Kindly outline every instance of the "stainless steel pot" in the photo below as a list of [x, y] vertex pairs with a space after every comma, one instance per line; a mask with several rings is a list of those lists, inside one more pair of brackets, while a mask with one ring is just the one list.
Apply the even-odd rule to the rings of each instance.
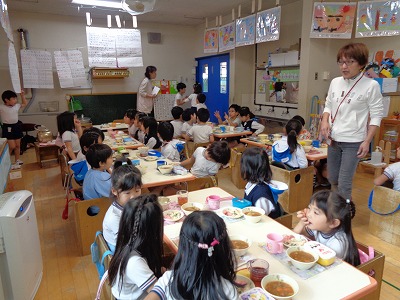
[[49, 141], [53, 140], [53, 136], [52, 132], [45, 127], [46, 126], [40, 125], [35, 125], [35, 129], [37, 132], [37, 138], [39, 142], [44, 143], [48, 142]]

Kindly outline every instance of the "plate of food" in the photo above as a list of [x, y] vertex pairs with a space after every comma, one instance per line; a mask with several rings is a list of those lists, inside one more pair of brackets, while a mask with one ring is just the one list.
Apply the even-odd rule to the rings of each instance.
[[241, 209], [234, 207], [226, 207], [221, 209], [221, 213], [225, 216], [232, 219], [237, 219], [243, 216], [243, 213]]
[[150, 161], [155, 161], [159, 158], [156, 156], [147, 156], [143, 158], [145, 159], [143, 160]]
[[261, 288], [257, 287], [255, 287], [241, 294], [240, 293], [239, 299], [244, 300], [275, 300]]
[[288, 248], [291, 247], [297, 246], [301, 246], [305, 244], [308, 241], [307, 238], [299, 234], [290, 234], [288, 235], [283, 235], [283, 245]]
[[255, 285], [252, 280], [245, 276], [237, 274], [235, 279], [234, 283], [238, 292], [238, 294], [241, 294], [255, 287]]
[[180, 220], [184, 215], [184, 213], [182, 211], [178, 210], [167, 210], [163, 212], [164, 220], [169, 221], [171, 221], [175, 222]]

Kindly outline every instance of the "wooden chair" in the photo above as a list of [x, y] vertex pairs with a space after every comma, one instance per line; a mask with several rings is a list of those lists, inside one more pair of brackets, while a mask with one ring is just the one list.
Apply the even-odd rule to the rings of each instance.
[[215, 176], [211, 176], [200, 178], [196, 178], [195, 180], [189, 181], [187, 183], [187, 189], [189, 192], [212, 187], [217, 187], [218, 185], [218, 179], [216, 174]]
[[185, 154], [187, 158], [190, 158], [193, 154], [195, 150], [199, 147], [206, 147], [211, 143], [195, 143], [191, 141], [189, 141], [185, 143]]
[[[96, 232], [102, 230], [102, 225], [104, 217], [106, 213], [112, 202], [108, 197], [104, 197], [102, 198], [98, 198], [76, 202], [74, 202], [74, 217], [75, 229], [77, 237], [79, 251], [82, 256], [90, 254], [90, 246], [93, 242], [93, 238], [96, 234]], [[93, 214], [89, 212], [91, 207], [97, 207], [100, 211], [95, 215], [91, 215]]]
[[[377, 288], [374, 292], [367, 295], [362, 298], [365, 300], [374, 300], [379, 299], [380, 295], [382, 280], [383, 272], [384, 268], [385, 256], [384, 254], [378, 251], [374, 250], [374, 258], [358, 266], [357, 265], [357, 269], [374, 278], [377, 282]], [[368, 247], [361, 243], [357, 242], [357, 248], [368, 254]]]
[[379, 146], [382, 150], [383, 158], [383, 164], [380, 166], [376, 166], [369, 163], [365, 161], [361, 161], [358, 165], [358, 167], [361, 172], [365, 172], [366, 169], [372, 169], [374, 172], [374, 178], [378, 177], [379, 176], [383, 173], [384, 168], [385, 168], [389, 165], [390, 161], [391, 143], [392, 142], [381, 140], [379, 142]]
[[292, 226], [292, 216], [291, 214], [287, 214], [285, 215], [284, 215], [278, 218], [274, 219], [274, 220], [278, 222], [284, 226], [290, 229], [294, 228]]
[[284, 209], [288, 213], [293, 213], [303, 209], [307, 207], [313, 192], [313, 185], [314, 167], [310, 166], [306, 168], [298, 169], [289, 171], [275, 166], [271, 165], [272, 175], [272, 179], [280, 181], [286, 183], [288, 186], [288, 190], [283, 193], [279, 196], [279, 201]]

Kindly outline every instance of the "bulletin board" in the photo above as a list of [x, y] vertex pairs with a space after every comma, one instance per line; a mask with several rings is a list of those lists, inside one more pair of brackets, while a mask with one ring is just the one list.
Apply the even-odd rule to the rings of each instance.
[[137, 93], [122, 93], [120, 94], [82, 94], [70, 95], [74, 97], [74, 100], [78, 100], [82, 103], [83, 110], [75, 112], [79, 115], [83, 114], [86, 116], [91, 118], [93, 124], [97, 125], [107, 123], [117, 119], [122, 119], [127, 109], [136, 109], [137, 103]]
[[174, 106], [175, 102], [175, 94], [157, 94], [159, 95], [155, 98], [154, 109], [154, 114], [157, 121], [161, 121], [172, 120], [173, 118], [171, 114], [171, 110]]

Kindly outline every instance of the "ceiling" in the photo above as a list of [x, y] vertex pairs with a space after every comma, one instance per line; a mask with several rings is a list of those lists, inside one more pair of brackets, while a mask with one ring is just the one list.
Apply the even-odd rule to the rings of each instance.
[[[137, 16], [138, 22], [146, 22], [170, 24], [185, 25], [196, 25], [204, 23], [207, 17], [209, 24], [215, 24], [215, 19], [217, 15], [228, 16], [232, 15], [232, 9], [235, 8], [235, 17], [237, 17], [238, 6], [241, 5], [241, 13], [242, 17], [250, 15], [252, 0], [157, 0], [155, 8], [152, 12]], [[122, 20], [131, 20], [131, 16], [125, 12], [112, 11], [98, 8], [82, 8], [78, 10], [78, 5], [71, 4], [71, 0], [6, 0], [10, 12], [16, 11], [20, 11], [60, 15], [79, 16], [85, 17], [85, 13], [89, 11], [92, 15], [92, 19], [98, 17], [103, 17], [108, 14], [114, 15], [119, 14]], [[262, 0], [262, 10], [270, 8], [275, 5], [276, 0]], [[280, 0], [281, 5], [292, 3], [301, 0]], [[257, 6], [258, 0], [255, 1]]]

